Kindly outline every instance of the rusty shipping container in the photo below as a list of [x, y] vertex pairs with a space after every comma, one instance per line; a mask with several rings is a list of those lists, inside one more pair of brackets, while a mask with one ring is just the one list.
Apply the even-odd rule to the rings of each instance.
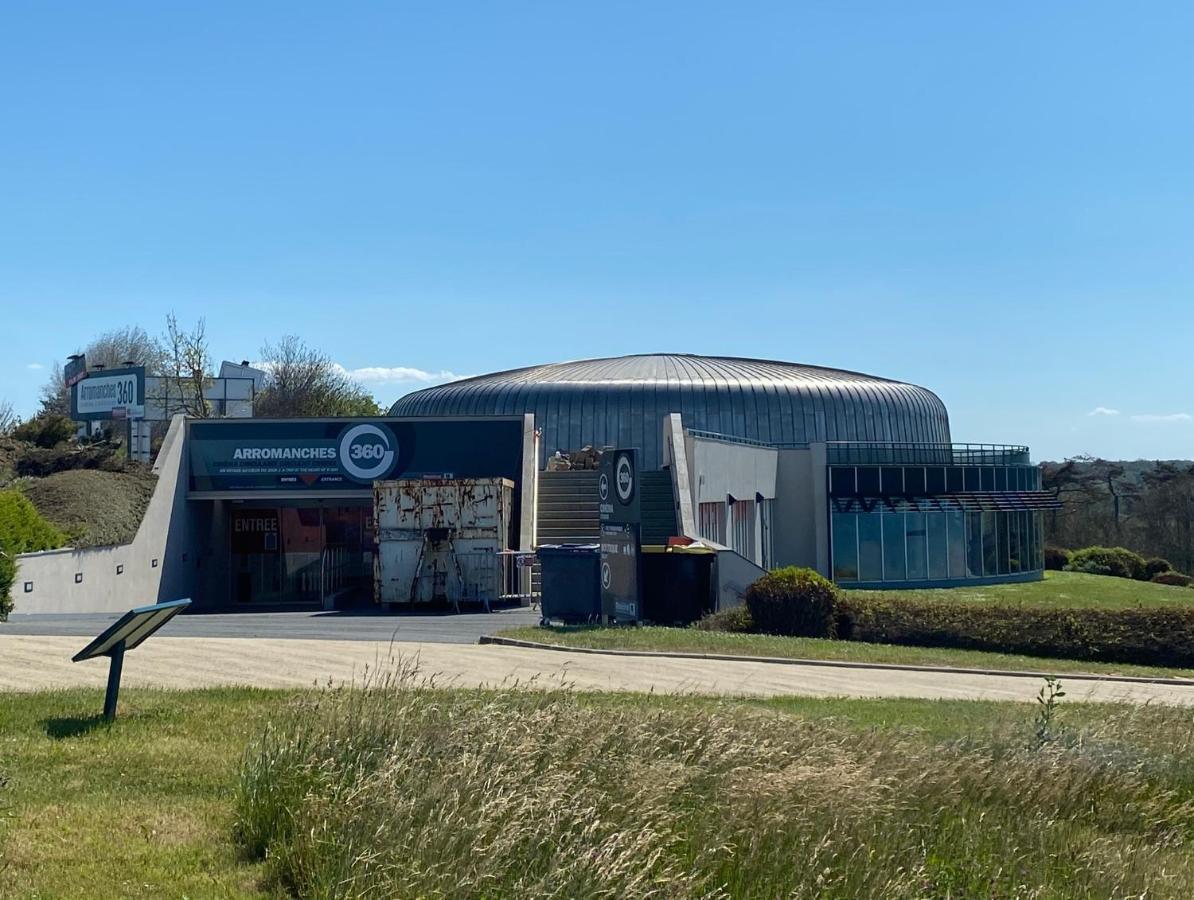
[[375, 600], [380, 604], [448, 605], [458, 609], [463, 604], [481, 604], [487, 608], [501, 596], [502, 569], [498, 553], [510, 548], [513, 529], [512, 515], [514, 482], [503, 478], [480, 479], [404, 479], [375, 482], [374, 486], [374, 512], [379, 544], [375, 564]]

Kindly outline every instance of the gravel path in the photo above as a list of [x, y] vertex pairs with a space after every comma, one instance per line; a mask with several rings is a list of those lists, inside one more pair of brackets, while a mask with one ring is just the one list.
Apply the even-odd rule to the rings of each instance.
[[[813, 696], [899, 697], [1033, 701], [1042, 683], [1037, 679], [998, 675], [882, 671], [737, 661], [618, 657], [487, 645], [366, 641], [179, 637], [155, 636], [125, 658], [124, 685], [182, 688], [223, 685], [294, 687], [358, 680], [368, 671], [416, 659], [423, 675], [435, 675], [437, 683], [465, 686], [571, 687], [575, 689], [750, 696], [802, 695]], [[23, 691], [76, 686], [103, 687], [108, 661], [69, 662], [86, 641], [73, 636], [0, 635], [0, 690]], [[1194, 705], [1194, 688], [1133, 683], [1065, 681], [1068, 701], [1119, 701]]]

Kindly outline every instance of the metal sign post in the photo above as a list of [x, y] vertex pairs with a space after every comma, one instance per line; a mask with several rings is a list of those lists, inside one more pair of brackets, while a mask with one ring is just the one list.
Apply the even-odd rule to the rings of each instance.
[[125, 651], [134, 649], [155, 633], [173, 617], [191, 604], [188, 598], [133, 609], [126, 613], [72, 658], [73, 663], [108, 655], [110, 662], [104, 705], [104, 719], [108, 721], [115, 719]]

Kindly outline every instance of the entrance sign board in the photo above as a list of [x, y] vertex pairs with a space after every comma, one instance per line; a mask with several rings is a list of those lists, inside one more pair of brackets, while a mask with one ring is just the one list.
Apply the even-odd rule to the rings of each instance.
[[144, 411], [145, 395], [145, 367], [121, 368], [92, 373], [71, 386], [71, 418], [77, 421], [106, 420], [118, 417], [131, 418]]
[[126, 613], [72, 658], [73, 663], [107, 655], [111, 659], [105, 700], [104, 718], [110, 721], [115, 717], [124, 653], [137, 647], [191, 603], [188, 598], [133, 609]]
[[518, 482], [521, 476], [523, 433], [522, 417], [457, 419], [394, 419], [191, 420], [188, 427], [191, 496], [222, 493], [255, 494], [284, 491], [315, 495], [328, 492], [371, 497], [374, 481], [398, 478], [473, 478], [504, 477]]

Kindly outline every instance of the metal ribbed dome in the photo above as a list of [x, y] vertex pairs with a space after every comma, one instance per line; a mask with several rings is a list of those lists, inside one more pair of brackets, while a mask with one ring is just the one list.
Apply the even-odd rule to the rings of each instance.
[[678, 354], [658, 354], [587, 360], [530, 367], [480, 376], [417, 391], [399, 399], [390, 410], [396, 416], [502, 415], [535, 413], [544, 452], [579, 449], [585, 445], [637, 447], [642, 450], [644, 467], [660, 466], [662, 416], [679, 411], [687, 427], [770, 443], [797, 444], [819, 441], [876, 441], [948, 443], [950, 436], [947, 411], [939, 398], [926, 388], [857, 373], [785, 362]]

